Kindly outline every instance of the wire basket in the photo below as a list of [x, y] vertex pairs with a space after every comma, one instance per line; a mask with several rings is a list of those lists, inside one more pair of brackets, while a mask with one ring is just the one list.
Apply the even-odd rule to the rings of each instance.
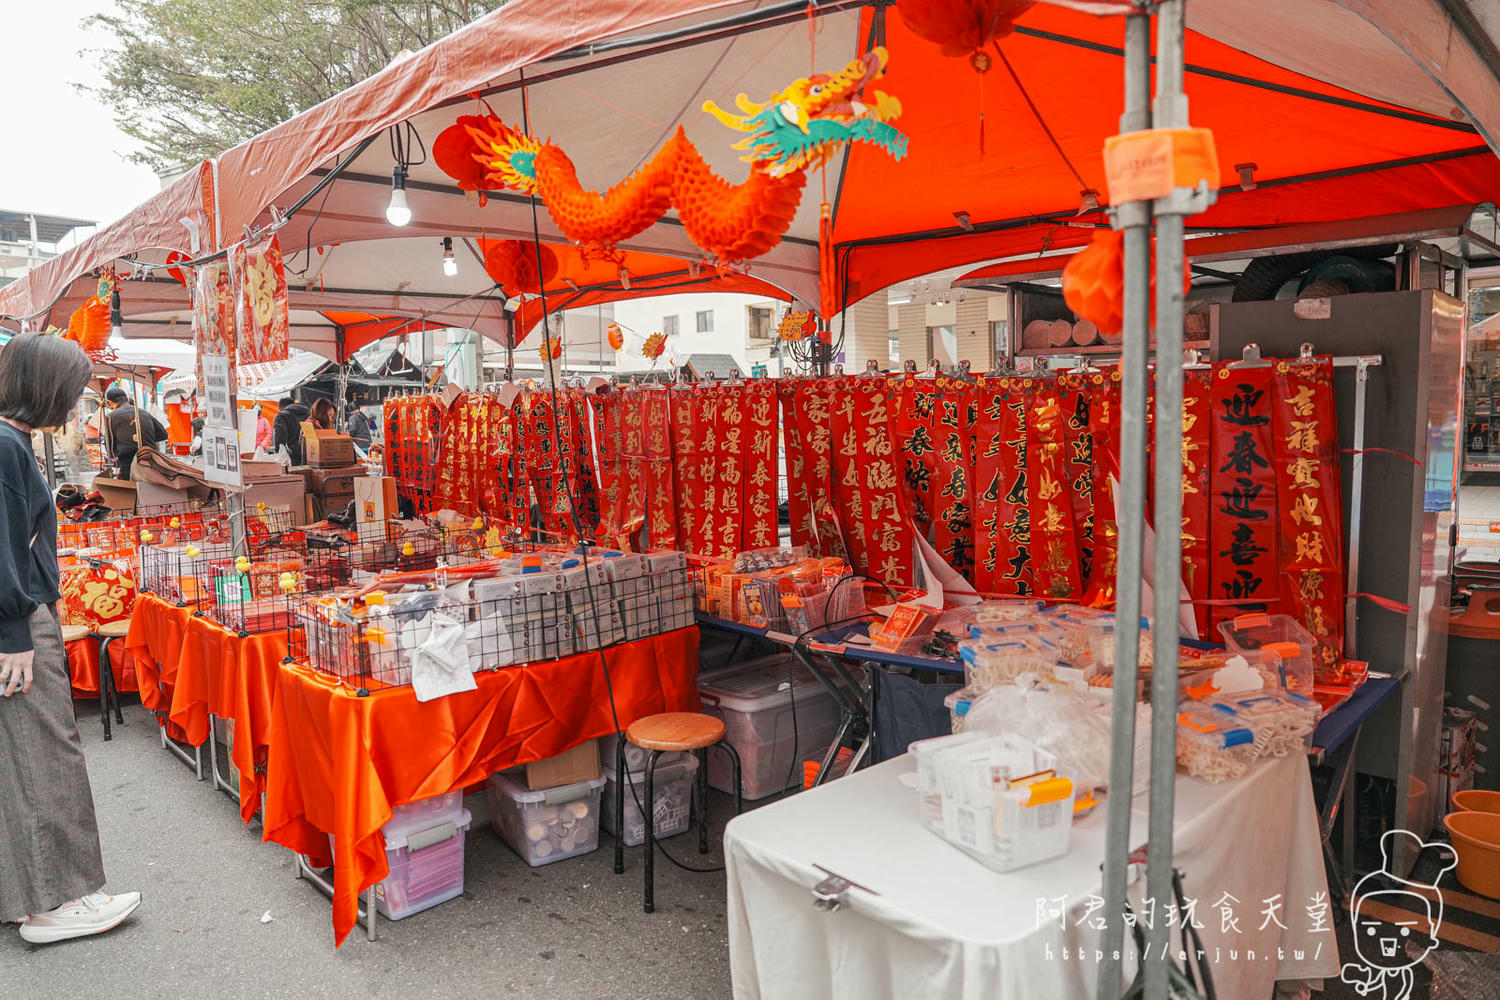
[[603, 562], [610, 574], [612, 595], [618, 606], [625, 641], [632, 641], [685, 627], [693, 623], [694, 598], [685, 558], [679, 551], [608, 559]]
[[232, 559], [232, 547], [226, 543], [203, 542], [185, 542], [173, 544], [141, 543], [137, 550], [140, 566], [137, 589], [143, 593], [149, 593], [180, 606], [191, 604], [206, 607], [212, 603], [214, 566]]
[[210, 571], [212, 602], [208, 612], [214, 620], [227, 628], [244, 635], [287, 629], [292, 623], [287, 596], [307, 593], [307, 551], [305, 534], [290, 532], [277, 537], [276, 542], [259, 545], [248, 564], [237, 565], [232, 559], [214, 562]]
[[345, 602], [330, 598], [304, 598], [293, 602], [290, 609], [296, 626], [290, 634], [291, 657], [363, 690], [411, 684], [413, 657], [431, 641], [438, 615], [464, 624], [469, 609], [446, 598], [441, 591], [427, 590], [415, 593], [388, 596], [383, 603], [367, 605], [357, 601]]
[[150, 531], [154, 540], [169, 544], [181, 541], [228, 541], [228, 517], [220, 506], [201, 507], [186, 503], [181, 503], [123, 512], [100, 520], [74, 522], [64, 519], [59, 522], [58, 547], [113, 552], [132, 551], [141, 540], [141, 531]]
[[466, 628], [470, 654], [478, 670], [492, 670], [511, 665], [556, 659], [573, 654], [580, 647], [571, 612], [569, 579], [565, 574], [541, 572], [514, 577], [498, 577], [471, 581], [472, 617]]

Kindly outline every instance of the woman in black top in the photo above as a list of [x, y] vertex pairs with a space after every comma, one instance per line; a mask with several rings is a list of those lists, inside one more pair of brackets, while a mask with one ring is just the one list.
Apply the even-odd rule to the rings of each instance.
[[31, 430], [63, 424], [90, 376], [92, 365], [77, 345], [50, 335], [20, 334], [0, 349], [0, 920], [21, 922], [20, 935], [29, 943], [47, 943], [109, 930], [129, 916], [141, 902], [139, 893], [109, 894], [99, 891], [105, 882], [88, 774], [72, 707], [70, 674], [55, 605], [59, 596], [55, 507], [32, 452]]

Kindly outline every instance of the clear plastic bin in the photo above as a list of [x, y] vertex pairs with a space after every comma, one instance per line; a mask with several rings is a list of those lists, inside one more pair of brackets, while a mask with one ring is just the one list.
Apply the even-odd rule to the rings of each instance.
[[528, 864], [535, 867], [592, 852], [597, 848], [600, 821], [601, 795], [605, 782], [604, 777], [548, 789], [532, 791], [509, 775], [497, 773], [487, 779], [487, 794], [492, 814], [492, 825], [501, 838]]
[[945, 707], [949, 709], [951, 726], [950, 733], [957, 734], [962, 732], [964, 720], [973, 699], [979, 694], [966, 686], [947, 695], [944, 700]]
[[1215, 783], [1244, 777], [1254, 756], [1254, 734], [1231, 714], [1204, 703], [1189, 702], [1180, 706], [1177, 729], [1177, 762], [1191, 776]]
[[462, 807], [462, 791], [454, 791], [441, 796], [395, 807], [392, 819], [383, 826], [389, 874], [374, 887], [377, 911], [388, 919], [397, 920], [431, 908], [462, 895], [464, 882], [464, 844], [472, 815]]
[[1311, 749], [1313, 733], [1322, 709], [1317, 702], [1280, 689], [1216, 698], [1213, 706], [1228, 713], [1254, 734], [1254, 755], [1257, 759], [1307, 753]]
[[[1053, 610], [1047, 616], [1060, 632], [1059, 644], [1061, 648], [1063, 661], [1078, 667], [1093, 665], [1104, 671], [1114, 672], [1116, 619], [1113, 613], [1085, 607], [1064, 606]], [[1138, 643], [1138, 665], [1148, 666], [1153, 662], [1152, 638], [1147, 619], [1142, 617]]]
[[[727, 742], [738, 752], [742, 765], [743, 798], [757, 800], [778, 793], [802, 781], [801, 760], [822, 756], [832, 741], [841, 713], [832, 695], [799, 664], [793, 666], [787, 656], [774, 656], [700, 675], [699, 689], [704, 711], [725, 721]], [[725, 753], [711, 749], [707, 753], [709, 782], [715, 789], [732, 792], [730, 763]]]
[[1240, 615], [1220, 623], [1219, 628], [1229, 650], [1256, 650], [1276, 654], [1280, 659], [1279, 676], [1285, 689], [1305, 697], [1312, 697], [1315, 645], [1311, 635], [1290, 615], [1252, 613]]
[[1012, 632], [1001, 638], [969, 639], [959, 644], [959, 655], [965, 671], [965, 685], [977, 695], [994, 687], [1011, 683], [1023, 674], [1032, 673], [1042, 677], [1049, 677], [1061, 658], [1059, 646], [1040, 632]]
[[[680, 834], [687, 830], [690, 818], [692, 790], [698, 767], [698, 760], [690, 754], [673, 763], [666, 763], [667, 753], [659, 760], [653, 776], [654, 825], [656, 839], [662, 839]], [[645, 821], [641, 810], [645, 795], [645, 765], [643, 760], [638, 769], [627, 764], [628, 785], [624, 797], [624, 829], [623, 842], [628, 846], [638, 846], [645, 841]], [[606, 782], [603, 804], [603, 825], [606, 832], [614, 834], [614, 802], [616, 775], [611, 756], [603, 771]]]

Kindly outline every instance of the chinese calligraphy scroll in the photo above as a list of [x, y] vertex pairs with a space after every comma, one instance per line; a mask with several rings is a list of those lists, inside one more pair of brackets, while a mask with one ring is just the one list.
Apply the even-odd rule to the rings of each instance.
[[1247, 611], [1276, 611], [1279, 592], [1276, 481], [1272, 419], [1271, 368], [1216, 365], [1211, 393], [1212, 455], [1210, 482], [1213, 525], [1210, 568], [1211, 593], [1216, 603], [1211, 605], [1210, 621], [1214, 624]]

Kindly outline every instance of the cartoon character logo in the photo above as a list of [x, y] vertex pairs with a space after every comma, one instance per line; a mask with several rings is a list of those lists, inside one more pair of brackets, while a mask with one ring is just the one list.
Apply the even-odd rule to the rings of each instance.
[[[1413, 968], [1438, 946], [1438, 933], [1443, 917], [1443, 897], [1436, 883], [1457, 864], [1456, 856], [1448, 845], [1426, 843], [1406, 830], [1389, 830], [1381, 839], [1382, 868], [1364, 875], [1354, 888], [1353, 934], [1355, 950], [1360, 962], [1345, 963], [1339, 978], [1354, 987], [1359, 996], [1395, 1000], [1411, 1000], [1414, 981]], [[1418, 853], [1431, 846], [1441, 851], [1440, 867], [1429, 882], [1399, 876], [1393, 866], [1399, 843], [1404, 837], [1410, 849]]]

